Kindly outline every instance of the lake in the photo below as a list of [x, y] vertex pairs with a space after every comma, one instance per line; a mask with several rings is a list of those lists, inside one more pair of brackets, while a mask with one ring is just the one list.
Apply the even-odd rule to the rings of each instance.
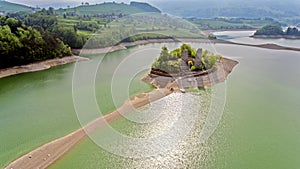
[[[211, 89], [194, 90], [185, 94], [175, 93], [123, 118], [114, 121], [111, 125], [116, 131], [132, 137], [141, 138], [157, 137], [163, 132], [171, 129], [184, 128], [189, 126], [175, 125], [179, 118], [189, 114], [195, 119], [186, 119], [186, 124], [193, 124], [186, 134], [174, 145], [170, 137], [171, 147], [161, 153], [139, 158], [116, 155], [101, 148], [93, 141], [109, 136], [105, 128], [82, 141], [73, 149], [51, 166], [52, 169], [65, 168], [159, 168], [262, 168], [299, 168], [300, 140], [300, 57], [299, 52], [280, 50], [274, 50], [224, 44], [211, 44], [192, 43], [192, 47], [208, 49], [229, 58], [239, 61], [238, 65], [230, 75], [227, 81]], [[178, 47], [179, 43], [168, 44], [153, 44], [135, 47], [122, 51], [114, 52], [106, 56], [89, 56], [91, 61], [77, 64], [78, 76], [81, 81], [76, 81], [76, 95], [86, 99], [79, 100], [87, 111], [86, 115], [78, 119], [73, 105], [72, 92], [72, 78], [75, 66], [71, 64], [40, 72], [26, 74], [0, 79], [0, 99], [1, 107], [0, 114], [1, 142], [0, 166], [2, 167], [19, 156], [49, 141], [62, 136], [80, 127], [80, 123], [86, 123], [99, 115], [98, 111], [92, 105], [93, 100], [87, 96], [93, 92], [102, 114], [106, 114], [114, 110], [130, 95], [151, 89], [151, 86], [139, 81], [159, 52], [160, 47], [166, 45], [171, 49]], [[126, 62], [133, 67], [137, 65], [142, 67], [130, 83], [127, 93], [119, 95], [115, 105], [112, 96], [110, 83], [118, 65], [124, 62], [124, 58], [137, 55], [144, 59]], [[203, 142], [201, 135], [206, 120], [214, 103], [212, 98], [214, 91], [219, 87], [225, 91], [224, 105], [217, 105], [224, 109], [213, 112], [217, 115], [221, 115], [216, 129], [208, 139]], [[237, 35], [242, 32], [222, 32], [222, 37], [227, 36], [227, 40], [252, 43], [247, 36]], [[124, 71], [120, 71], [122, 76], [117, 79], [116, 91], [123, 92], [117, 89], [127, 83], [126, 79], [132, 76]], [[267, 41], [289, 45], [300, 43], [300, 41], [280, 40], [267, 40]], [[133, 122], [139, 118], [149, 117], [158, 117], [149, 123]], [[135, 151], [123, 147], [122, 152], [127, 155]], [[159, 146], [168, 145], [168, 141], [157, 144]], [[147, 152], [141, 152], [146, 154], [152, 151], [151, 147]], [[88, 83], [95, 78], [93, 85]]]
[[217, 39], [221, 39], [237, 43], [250, 44], [257, 44], [255, 45], [262, 44], [275, 44], [288, 47], [292, 47], [299, 48], [300, 44], [299, 45], [300, 41], [299, 39], [286, 39], [282, 38], [274, 39], [269, 39], [253, 38], [249, 37], [253, 35], [254, 35], [255, 31], [225, 31], [221, 32], [216, 32], [213, 34], [219, 38]]

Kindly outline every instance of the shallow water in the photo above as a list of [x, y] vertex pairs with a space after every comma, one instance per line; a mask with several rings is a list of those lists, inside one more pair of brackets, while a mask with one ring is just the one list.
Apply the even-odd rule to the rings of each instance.
[[[75, 64], [68, 64], [70, 65], [59, 66], [51, 69], [39, 72], [23, 74], [0, 79], [0, 168], [2, 168], [11, 161], [32, 150], [48, 142], [65, 135], [81, 127], [74, 109], [72, 91], [72, 80]], [[99, 103], [106, 103], [102, 107], [102, 113], [106, 114], [115, 109], [110, 92], [110, 84], [106, 77], [111, 77], [113, 73], [109, 68], [119, 64], [127, 54], [127, 52], [135, 52], [133, 50], [115, 52], [114, 54], [105, 56], [89, 56], [92, 60], [88, 62], [81, 62], [80, 64], [85, 67], [87, 72], [82, 76], [86, 77], [94, 72], [87, 71], [98, 65], [98, 62], [104, 57], [102, 61], [103, 65], [109, 64], [104, 75], [94, 81], [99, 85], [94, 88], [97, 92], [96, 96]], [[133, 81], [129, 93], [132, 94], [151, 89], [151, 86], [143, 83], [139, 80], [143, 74], [138, 74]], [[91, 90], [82, 77], [82, 80], [79, 85], [83, 96]], [[91, 113], [86, 115], [84, 120], [87, 122], [100, 115]], [[83, 104], [89, 108], [90, 100], [84, 100]]]

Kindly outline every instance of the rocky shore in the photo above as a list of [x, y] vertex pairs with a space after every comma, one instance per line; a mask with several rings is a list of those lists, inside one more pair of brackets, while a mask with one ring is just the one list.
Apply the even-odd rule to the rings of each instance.
[[255, 38], [270, 39], [270, 38], [273, 39], [283, 38], [286, 39], [300, 39], [300, 36], [286, 35], [254, 35], [249, 37]]

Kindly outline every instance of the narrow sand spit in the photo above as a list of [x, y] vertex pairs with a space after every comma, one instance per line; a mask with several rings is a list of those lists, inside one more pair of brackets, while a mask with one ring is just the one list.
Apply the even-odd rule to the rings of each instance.
[[132, 112], [133, 110], [144, 106], [152, 102], [172, 93], [172, 91], [165, 89], [157, 89], [147, 93], [142, 93], [143, 97], [135, 97], [135, 96], [131, 99], [127, 100], [119, 109], [109, 114], [99, 118], [86, 125], [86, 126], [71, 133], [63, 137], [46, 144], [24, 155], [18, 159], [9, 164], [5, 169], [32, 169], [36, 168], [43, 169], [49, 166], [77, 144], [81, 140], [86, 137], [88, 133], [91, 133], [97, 129], [116, 119], [120, 118], [123, 114]]

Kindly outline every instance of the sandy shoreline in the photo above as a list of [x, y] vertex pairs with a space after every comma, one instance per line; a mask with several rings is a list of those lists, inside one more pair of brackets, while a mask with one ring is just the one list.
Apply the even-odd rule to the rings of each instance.
[[26, 65], [18, 66], [17, 66], [10, 68], [0, 69], [0, 78], [2, 78], [15, 75], [24, 73], [33, 72], [49, 69], [52, 67], [62, 65], [79, 61], [81, 61], [90, 60], [87, 58], [85, 58], [77, 56], [68, 56], [70, 57], [57, 58], [39, 62]]
[[254, 38], [269, 39], [281, 39], [279, 38], [288, 39], [292, 39], [299, 40], [300, 38], [300, 36], [286, 35], [252, 35], [254, 36], [250, 36]]
[[141, 40], [133, 42], [125, 42], [121, 43], [118, 45], [109, 47], [92, 49], [82, 48], [84, 49], [73, 49], [72, 51], [77, 54], [80, 55], [88, 55], [99, 54], [103, 54], [112, 52], [120, 50], [124, 50], [128, 48], [129, 47], [141, 45], [144, 45], [154, 43], [165, 43], [176, 42], [180, 42], [180, 40], [178, 39], [151, 39], [147, 40]]
[[159, 39], [143, 40], [134, 42], [122, 43], [116, 46], [103, 48], [93, 49], [74, 49], [73, 52], [81, 55], [98, 54], [103, 54], [112, 52], [120, 50], [124, 50], [128, 48], [129, 47], [154, 43], [169, 43], [176, 42], [189, 43], [187, 42], [194, 43], [204, 43], [221, 44], [225, 44], [236, 45], [254, 47], [269, 49], [278, 50], [283, 50], [300, 51], [300, 48], [287, 47], [274, 44], [263, 44], [257, 45], [249, 44], [237, 43], [223, 40], [215, 39], [204, 39], [196, 38], [198, 39], [188, 38], [177, 38], [173, 39]]
[[132, 112], [133, 110], [144, 106], [150, 103], [166, 96], [174, 92], [167, 89], [157, 89], [147, 93], [143, 93], [139, 94], [128, 100], [117, 110], [113, 112], [102, 117], [96, 119], [88, 124], [82, 128], [75, 131], [65, 136], [50, 142], [46, 144], [41, 146], [34, 150], [26, 154], [14, 161], [4, 168], [7, 169], [18, 169], [22, 168], [26, 169], [33, 168], [43, 169], [48, 167], [61, 157], [78, 143], [90, 133], [94, 132], [98, 128], [103, 126], [110, 122], [119, 118], [124, 114]]

